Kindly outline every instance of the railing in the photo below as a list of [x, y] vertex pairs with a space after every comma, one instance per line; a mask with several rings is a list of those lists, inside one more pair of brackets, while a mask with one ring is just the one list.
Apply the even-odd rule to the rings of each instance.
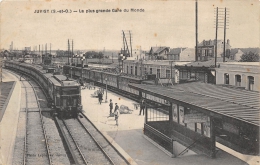
[[173, 154], [173, 139], [160, 132], [157, 130], [146, 124], [144, 124], [144, 134], [154, 141], [159, 145], [168, 151], [172, 154]]

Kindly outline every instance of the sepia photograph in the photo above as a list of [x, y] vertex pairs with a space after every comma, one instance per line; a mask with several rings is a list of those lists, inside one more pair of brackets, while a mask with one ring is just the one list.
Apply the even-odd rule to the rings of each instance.
[[74, 164], [103, 165], [254, 165], [260, 165], [260, 62], [259, 58], [260, 48], [260, 0], [63, 0], [0, 0], [0, 139], [0, 165], [67, 165]]

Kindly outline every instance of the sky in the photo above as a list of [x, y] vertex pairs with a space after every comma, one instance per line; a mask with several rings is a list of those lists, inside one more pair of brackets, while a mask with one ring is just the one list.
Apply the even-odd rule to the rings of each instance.
[[[147, 50], [152, 46], [167, 46], [172, 48], [181, 47], [195, 48], [195, 0], [151, 0], [147, 1], [127, 0], [98, 0], [94, 1], [72, 0], [41, 0], [19, 1], [3, 0], [0, 5], [0, 22], [0, 49], [9, 49], [9, 46], [13, 40], [14, 48], [21, 49], [29, 46], [33, 47], [48, 44], [48, 49], [51, 42], [51, 50], [58, 49], [63, 50], [67, 49], [68, 43], [68, 39], [74, 43], [74, 49], [120, 50], [123, 46], [122, 29], [129, 37], [129, 29], [131, 32], [133, 49], [138, 49]], [[230, 40], [231, 48], [259, 47], [259, 24], [260, 20], [259, 9], [260, 1], [256, 0], [198, 0], [198, 41], [214, 39], [216, 34], [215, 23], [215, 11], [216, 7], [228, 9], [228, 28], [226, 32], [226, 38]], [[218, 39], [224, 39], [224, 28], [218, 28]], [[51, 13], [52, 10], [65, 10], [67, 9], [73, 13]], [[36, 10], [49, 10], [49, 13], [35, 13]], [[131, 9], [143, 9], [142, 12], [131, 12]], [[110, 12], [95, 12], [100, 9], [104, 10], [108, 9]], [[120, 8], [123, 12], [111, 12]], [[86, 13], [86, 10], [94, 10], [94, 13]], [[79, 10], [84, 10], [84, 13], [79, 13]], [[128, 10], [130, 12], [124, 12], [124, 9]], [[128, 36], [128, 44], [130, 42]]]

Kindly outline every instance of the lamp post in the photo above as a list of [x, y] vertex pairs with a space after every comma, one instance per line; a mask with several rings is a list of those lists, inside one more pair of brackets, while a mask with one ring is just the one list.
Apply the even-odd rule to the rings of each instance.
[[105, 78], [106, 84], [106, 96], [105, 103], [107, 103], [107, 78]]
[[72, 77], [72, 67], [70, 68], [71, 72], [71, 79]]
[[84, 68], [83, 64], [85, 59], [85, 57], [84, 55], [81, 59], [81, 79], [82, 81], [83, 73], [83, 66]]
[[123, 62], [126, 58], [126, 56], [124, 56], [121, 52], [120, 57], [121, 62], [122, 60], [122, 65], [121, 72], [123, 72]]
[[79, 62], [78, 63], [79, 55], [75, 55], [77, 56], [77, 66]]

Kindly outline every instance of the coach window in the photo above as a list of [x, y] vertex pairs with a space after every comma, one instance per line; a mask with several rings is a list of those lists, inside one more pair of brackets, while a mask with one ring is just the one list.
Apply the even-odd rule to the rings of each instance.
[[157, 69], [157, 78], [160, 78], [160, 69]]
[[237, 86], [241, 86], [241, 75], [235, 75], [235, 85]]
[[229, 82], [229, 75], [230, 74], [226, 73], [224, 75], [224, 84], [227, 84], [228, 86]]
[[254, 77], [252, 76], [248, 76], [248, 90], [253, 90], [254, 82]]

